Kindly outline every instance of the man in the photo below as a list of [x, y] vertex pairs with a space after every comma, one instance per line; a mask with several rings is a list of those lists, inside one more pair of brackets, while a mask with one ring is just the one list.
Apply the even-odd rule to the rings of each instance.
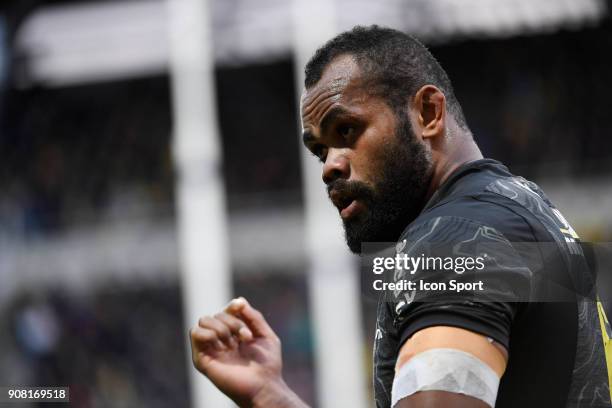
[[[322, 162], [322, 178], [342, 220], [349, 249], [358, 254], [366, 242], [399, 242], [398, 250], [413, 255], [430, 254], [427, 243], [436, 243], [477, 256], [470, 244], [488, 247], [485, 276], [490, 277], [489, 302], [455, 294], [439, 298], [431, 291], [395, 291], [382, 297], [378, 309], [374, 362], [375, 399], [377, 407], [610, 407], [610, 396], [600, 321], [593, 295], [594, 285], [584, 255], [573, 230], [535, 184], [510, 174], [501, 163], [483, 158], [468, 127], [448, 77], [431, 54], [416, 39], [397, 31], [376, 26], [355, 28], [332, 39], [316, 52], [306, 67], [305, 89], [301, 107], [304, 145]], [[282, 382], [280, 342], [261, 314], [242, 298], [237, 298], [220, 314], [201, 318], [190, 333], [194, 366], [240, 406], [299, 407], [305, 404]], [[537, 258], [547, 250], [512, 243], [549, 243], [547, 259]]]

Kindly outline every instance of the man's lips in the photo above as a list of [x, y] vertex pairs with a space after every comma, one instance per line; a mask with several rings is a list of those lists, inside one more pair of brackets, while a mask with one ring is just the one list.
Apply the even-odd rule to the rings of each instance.
[[333, 203], [337, 208], [342, 218], [345, 219], [351, 218], [353, 216], [363, 209], [363, 205], [358, 199], [350, 197], [341, 193], [336, 190], [332, 190], [329, 195]]
[[344, 208], [340, 210], [340, 215], [342, 219], [348, 219], [356, 215], [363, 210], [364, 206], [361, 201], [356, 200], [352, 200], [349, 205]]

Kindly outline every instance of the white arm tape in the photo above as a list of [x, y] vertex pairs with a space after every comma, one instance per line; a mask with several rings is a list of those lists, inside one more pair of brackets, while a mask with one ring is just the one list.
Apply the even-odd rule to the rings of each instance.
[[398, 401], [420, 391], [437, 390], [464, 394], [481, 400], [494, 408], [500, 379], [493, 369], [485, 363], [471, 354], [459, 350], [447, 348], [436, 348], [417, 354], [404, 364], [396, 374], [393, 382], [391, 407], [395, 407]]

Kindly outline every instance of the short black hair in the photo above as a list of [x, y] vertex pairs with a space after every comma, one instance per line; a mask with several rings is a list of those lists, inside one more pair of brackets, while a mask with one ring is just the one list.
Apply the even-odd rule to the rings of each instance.
[[367, 27], [359, 26], [338, 35], [319, 48], [305, 66], [305, 87], [310, 88], [320, 80], [324, 70], [332, 60], [341, 55], [352, 55], [362, 71], [369, 90], [386, 99], [393, 110], [398, 114], [405, 111], [406, 102], [423, 86], [429, 83], [439, 88], [445, 95], [448, 109], [461, 128], [468, 129], [461, 107], [454, 94], [453, 88], [447, 74], [435, 58], [422, 43], [415, 38], [398, 30], [373, 25]]

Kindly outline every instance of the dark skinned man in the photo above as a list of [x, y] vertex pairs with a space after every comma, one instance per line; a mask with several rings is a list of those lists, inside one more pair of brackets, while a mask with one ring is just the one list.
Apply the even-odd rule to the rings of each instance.
[[[466, 248], [473, 243], [490, 246], [486, 267], [492, 282], [494, 301], [481, 302], [455, 295], [440, 300], [427, 291], [415, 296], [399, 290], [379, 301], [374, 356], [374, 388], [377, 407], [610, 407], [610, 394], [600, 316], [593, 295], [595, 289], [577, 235], [536, 184], [512, 175], [500, 162], [484, 159], [470, 131], [446, 73], [422, 44], [399, 31], [372, 26], [357, 27], [336, 37], [319, 49], [308, 63], [301, 106], [304, 145], [322, 162], [322, 179], [344, 225], [347, 244], [352, 251], [359, 254], [366, 242], [397, 242], [399, 248], [413, 255], [427, 253], [426, 241]], [[273, 407], [301, 407], [306, 405], [283, 383], [280, 342], [261, 314], [241, 297], [215, 316], [202, 317], [190, 333], [194, 366], [240, 406]], [[534, 244], [549, 243], [553, 255], [539, 264], [514, 242]], [[546, 297], [563, 296], [563, 302], [541, 301]], [[542, 282], [560, 282], [553, 289]]]

